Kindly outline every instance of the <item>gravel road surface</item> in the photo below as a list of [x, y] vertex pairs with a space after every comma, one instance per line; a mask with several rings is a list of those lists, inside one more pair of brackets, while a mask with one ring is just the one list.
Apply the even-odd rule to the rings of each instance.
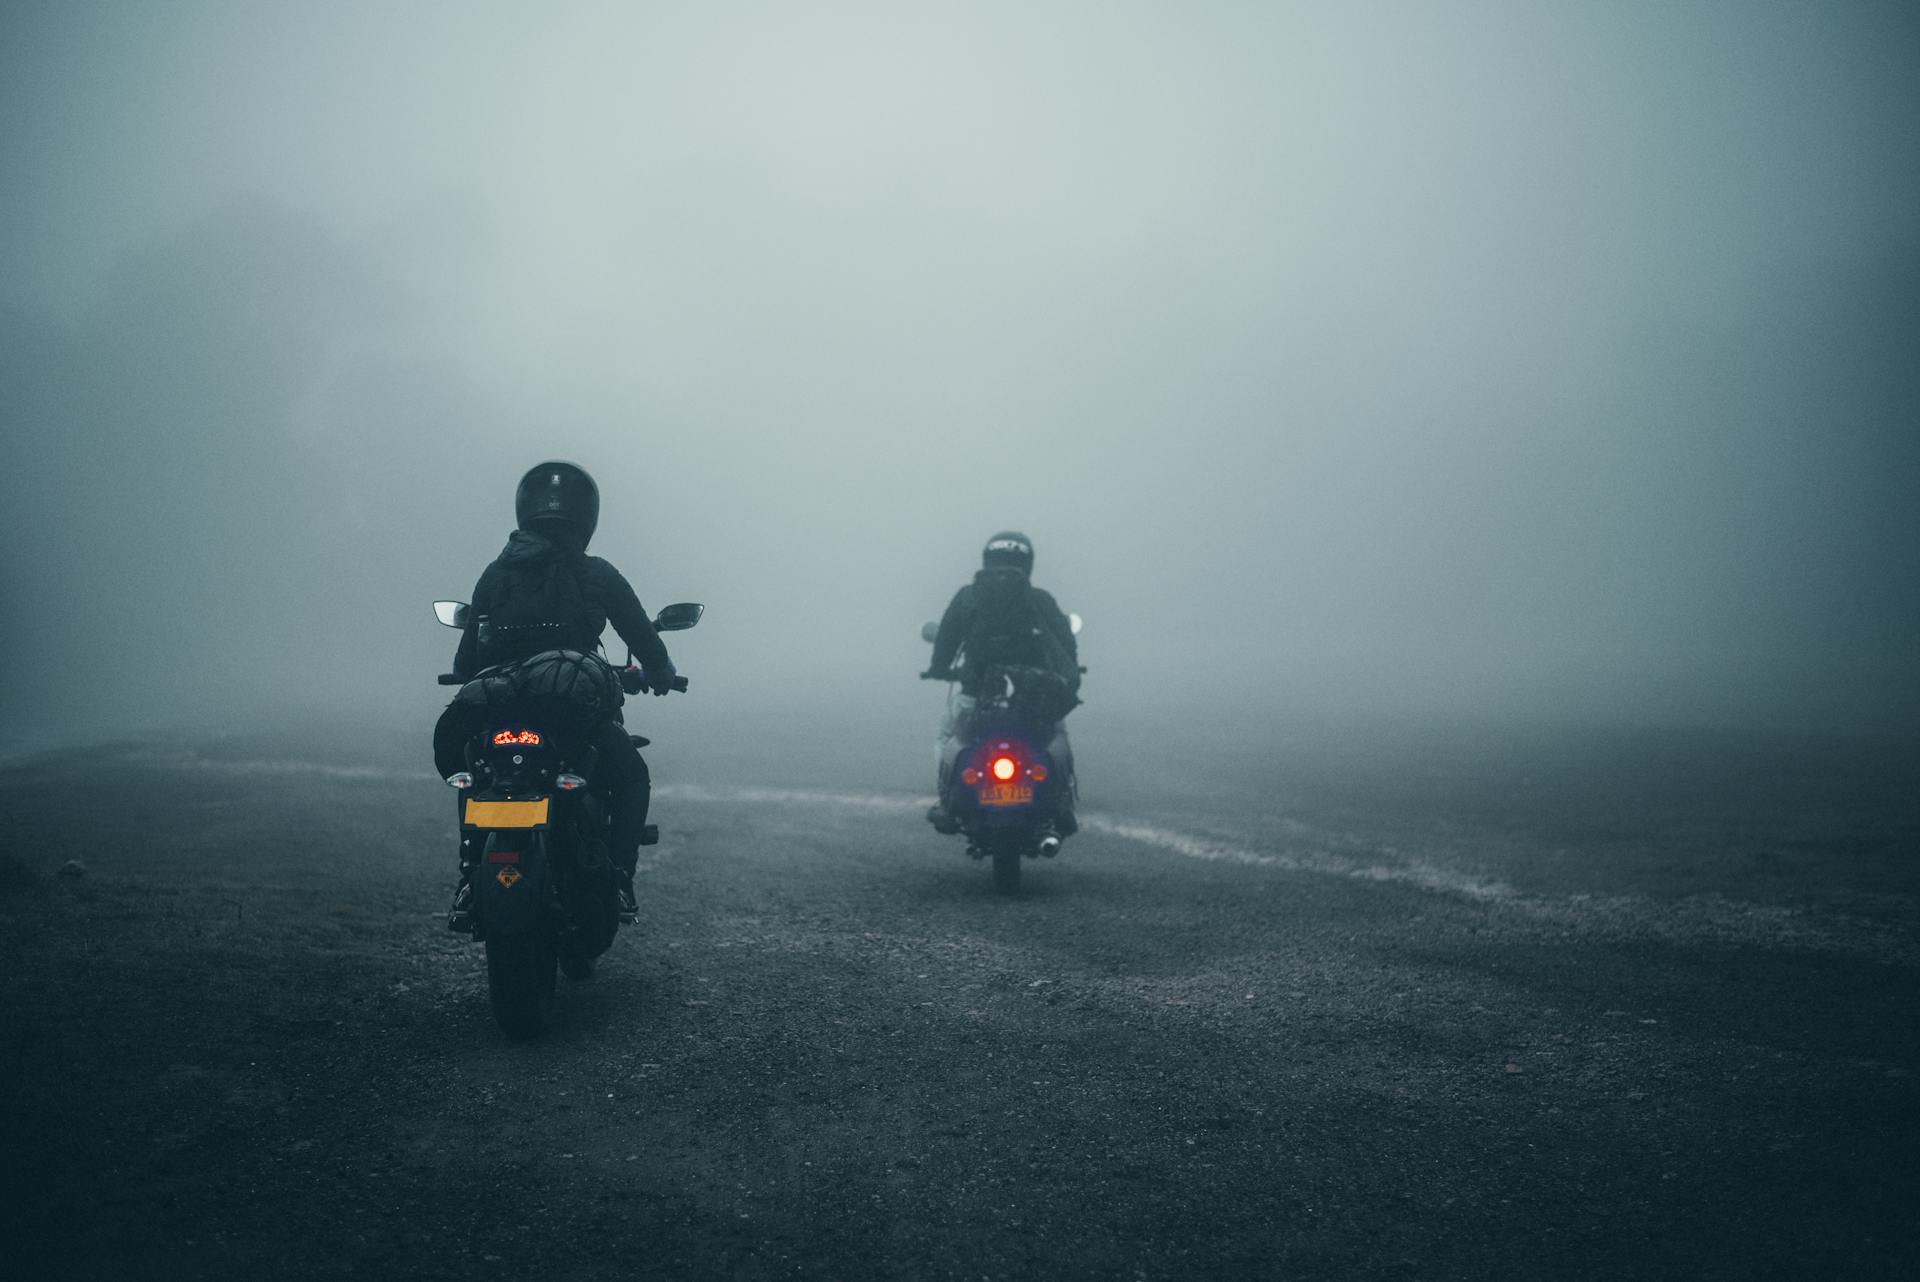
[[491, 1024], [478, 949], [439, 926], [451, 878], [451, 798], [395, 747], [377, 762], [342, 740], [145, 742], [11, 758], [0, 769], [8, 845], [0, 855], [0, 1238], [14, 1277], [1074, 1278], [1895, 1278], [1920, 1262], [1920, 794], [1910, 746], [1739, 737], [1465, 732], [1268, 737], [1230, 728], [1143, 761], [1122, 736], [1082, 735], [1087, 830], [1010, 898], [921, 819], [920, 758], [879, 744], [839, 767], [786, 754], [654, 749], [663, 844], [644, 853], [642, 925], [623, 933], [594, 980], [563, 985], [551, 1034], [514, 1045]]

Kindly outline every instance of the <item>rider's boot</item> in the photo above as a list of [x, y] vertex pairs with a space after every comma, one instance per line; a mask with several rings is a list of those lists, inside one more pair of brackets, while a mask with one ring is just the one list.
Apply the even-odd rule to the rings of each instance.
[[459, 881], [450, 906], [447, 918], [447, 929], [461, 933], [470, 933], [473, 928], [472, 908], [473, 902], [473, 888], [471, 880], [472, 866], [463, 864], [460, 871]]
[[634, 886], [634, 878], [637, 865], [637, 850], [616, 854], [613, 858], [613, 866], [618, 918], [622, 924], [634, 924], [637, 919], [637, 903]]
[[1051, 819], [1042, 830], [1038, 851], [1042, 856], [1051, 857], [1057, 854], [1064, 839], [1077, 832], [1079, 826], [1074, 811], [1074, 801], [1070, 793], [1059, 803]]
[[634, 879], [637, 862], [637, 851], [626, 855], [624, 859], [616, 856], [613, 863], [614, 885], [618, 917], [622, 924], [633, 924], [637, 917], [637, 903], [634, 886]]
[[1065, 784], [1058, 796], [1053, 817], [1053, 827], [1062, 838], [1073, 836], [1079, 828], [1075, 810], [1078, 792], [1077, 782], [1070, 759]]
[[957, 834], [963, 829], [959, 819], [946, 805], [952, 770], [951, 763], [943, 761], [938, 771], [936, 783], [936, 800], [926, 813], [927, 820], [937, 832], [947, 835]]
[[634, 888], [639, 846], [655, 844], [658, 839], [657, 827], [647, 823], [650, 800], [650, 780], [636, 751], [631, 758], [637, 773], [615, 789], [612, 797], [608, 857], [612, 868], [618, 918], [622, 924], [634, 924], [637, 916], [637, 903]]

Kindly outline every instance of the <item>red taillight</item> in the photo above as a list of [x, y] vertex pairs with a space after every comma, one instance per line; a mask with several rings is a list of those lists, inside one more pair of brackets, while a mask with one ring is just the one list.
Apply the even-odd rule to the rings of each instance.
[[993, 759], [990, 766], [991, 772], [995, 779], [1003, 782], [1012, 780], [1017, 772], [1017, 765], [1011, 756], [1000, 756]]
[[496, 732], [492, 738], [494, 746], [538, 746], [543, 742], [539, 733], [529, 729], [513, 730], [509, 729]]

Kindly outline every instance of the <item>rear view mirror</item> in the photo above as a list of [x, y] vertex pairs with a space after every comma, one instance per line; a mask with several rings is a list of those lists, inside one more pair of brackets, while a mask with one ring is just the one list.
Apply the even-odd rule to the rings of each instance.
[[441, 624], [449, 627], [465, 629], [468, 620], [469, 608], [467, 603], [448, 600], [434, 601], [433, 606], [436, 617]]
[[938, 624], [933, 622], [926, 622], [920, 631], [921, 638], [928, 643], [935, 643], [938, 633]]
[[1069, 612], [1068, 617], [1070, 628], [1070, 632], [1077, 637], [1081, 631], [1083, 626], [1083, 619], [1075, 612]]
[[663, 608], [654, 619], [655, 631], [662, 632], [685, 630], [693, 627], [700, 621], [704, 612], [704, 605], [696, 603], [676, 603]]

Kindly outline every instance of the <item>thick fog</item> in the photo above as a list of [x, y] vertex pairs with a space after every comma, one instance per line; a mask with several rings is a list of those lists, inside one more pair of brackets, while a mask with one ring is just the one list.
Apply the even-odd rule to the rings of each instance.
[[928, 707], [918, 629], [973, 570], [985, 536], [1012, 525], [1037, 541], [1036, 580], [1087, 618], [1088, 710], [1466, 714], [1890, 728], [1920, 713], [1920, 76], [1914, 10], [1902, 4], [1207, 4], [143, 5], [12, 3], [0, 19], [0, 423], [4, 423], [4, 701], [10, 727], [102, 728], [323, 708], [430, 719], [455, 636], [432, 623], [430, 600], [465, 596], [510, 529], [515, 479], [543, 457], [575, 459], [599, 478], [604, 514], [593, 549], [626, 571], [649, 606], [702, 599], [708, 621], [673, 644], [709, 715], [736, 724], [836, 698]]

